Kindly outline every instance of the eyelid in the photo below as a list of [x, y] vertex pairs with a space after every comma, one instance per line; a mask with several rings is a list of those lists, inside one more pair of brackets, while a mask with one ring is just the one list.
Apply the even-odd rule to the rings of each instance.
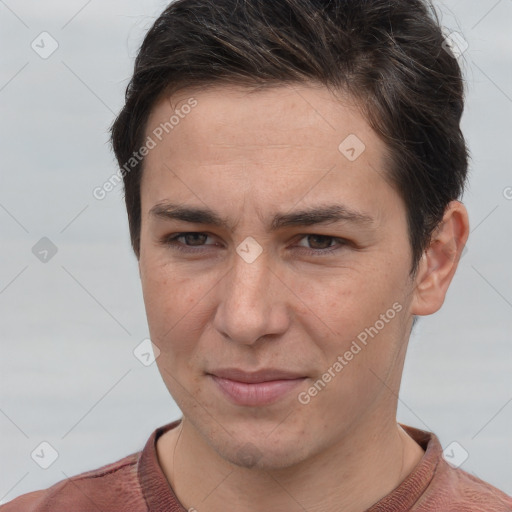
[[[304, 234], [299, 234], [294, 237], [295, 243], [299, 242], [310, 236], [316, 236], [331, 239], [338, 244], [337, 245], [323, 249], [314, 249], [301, 246], [296, 246], [298, 251], [304, 253], [316, 256], [327, 255], [340, 250], [347, 246], [353, 246], [354, 244], [350, 241], [346, 239], [332, 235], [328, 235], [317, 233], [306, 233]], [[207, 235], [207, 237], [216, 237], [210, 233], [202, 231], [185, 231], [171, 234], [163, 237], [161, 243], [166, 246], [182, 251], [192, 253], [197, 253], [204, 252], [204, 247], [219, 245], [218, 243], [199, 245], [200, 246], [187, 245], [177, 241], [178, 238], [192, 234]]]
[[[160, 241], [165, 245], [171, 245], [172, 242], [176, 242], [177, 239], [183, 237], [187, 235], [205, 235], [210, 238], [212, 238], [215, 236], [210, 233], [202, 231], [187, 231], [183, 232], [174, 233], [164, 236]], [[180, 244], [184, 246], [192, 248], [195, 247], [199, 248], [205, 246], [188, 246], [185, 244]], [[206, 246], [211, 245], [215, 245], [216, 243], [212, 244], [205, 244]]]

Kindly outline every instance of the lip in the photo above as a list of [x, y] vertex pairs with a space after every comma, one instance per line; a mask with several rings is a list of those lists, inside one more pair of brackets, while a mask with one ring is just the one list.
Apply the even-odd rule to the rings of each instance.
[[268, 405], [277, 401], [282, 398], [306, 379], [304, 375], [286, 371], [274, 369], [267, 369], [255, 372], [247, 372], [237, 369], [223, 369], [209, 373], [209, 375], [220, 390], [229, 400], [237, 405], [252, 406], [259, 406]]

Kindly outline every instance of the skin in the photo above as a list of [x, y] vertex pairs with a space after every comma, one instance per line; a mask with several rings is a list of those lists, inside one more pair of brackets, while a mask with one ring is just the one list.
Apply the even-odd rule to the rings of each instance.
[[[147, 125], [147, 136], [193, 96], [198, 104], [147, 154], [141, 186], [142, 221], [139, 267], [151, 339], [161, 352], [156, 362], [165, 384], [184, 415], [181, 424], [158, 439], [157, 454], [164, 473], [184, 507], [213, 512], [235, 509], [241, 511], [363, 511], [393, 490], [412, 471], [424, 452], [396, 423], [397, 398], [413, 315], [429, 315], [441, 308], [469, 232], [467, 211], [459, 201], [450, 203], [415, 276], [410, 275], [412, 253], [409, 245], [405, 206], [398, 193], [385, 178], [385, 146], [348, 97], [336, 97], [323, 87], [303, 84], [250, 92], [245, 88], [223, 85], [201, 90], [187, 90], [156, 102]], [[228, 366], [253, 371], [271, 367], [297, 372], [305, 378], [296, 388], [271, 405], [242, 407], [229, 401], [207, 373]], [[342, 205], [371, 217], [372, 223], [362, 224], [347, 221], [269, 229], [274, 215], [328, 204]], [[299, 402], [298, 393], [307, 391], [350, 347], [353, 340], [397, 303], [402, 308], [307, 405]], [[210, 209], [229, 222], [227, 227], [159, 217], [150, 211], [165, 202]], [[367, 147], [355, 161], [348, 160], [337, 147], [349, 134], [355, 134]], [[256, 240], [263, 252], [250, 264], [235, 251], [249, 236]], [[196, 232], [172, 242], [168, 238]]]

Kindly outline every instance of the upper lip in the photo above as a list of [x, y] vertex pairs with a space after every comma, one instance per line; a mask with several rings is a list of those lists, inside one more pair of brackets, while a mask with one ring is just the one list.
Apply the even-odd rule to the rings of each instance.
[[287, 380], [305, 378], [303, 374], [285, 370], [275, 369], [264, 369], [256, 371], [246, 371], [235, 368], [227, 368], [225, 369], [220, 369], [209, 372], [210, 374], [220, 378], [246, 383], [258, 383], [279, 380]]

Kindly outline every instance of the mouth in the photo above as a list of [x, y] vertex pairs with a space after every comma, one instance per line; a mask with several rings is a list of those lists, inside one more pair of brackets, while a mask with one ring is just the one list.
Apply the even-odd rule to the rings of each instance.
[[237, 405], [248, 406], [262, 406], [272, 404], [283, 398], [304, 381], [306, 376], [286, 371], [273, 369], [262, 370], [257, 372], [247, 372], [237, 369], [222, 369], [207, 374], [213, 381], [221, 393], [233, 403]]

